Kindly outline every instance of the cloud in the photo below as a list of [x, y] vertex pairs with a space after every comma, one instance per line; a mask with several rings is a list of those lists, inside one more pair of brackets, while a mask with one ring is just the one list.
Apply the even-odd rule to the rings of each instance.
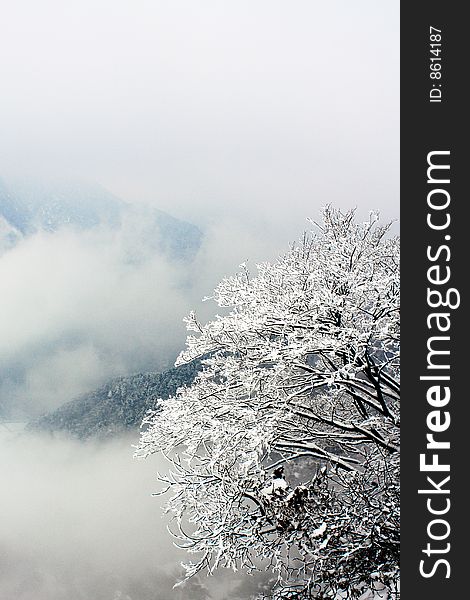
[[109, 377], [145, 369], [150, 370], [169, 366], [184, 340], [183, 318], [190, 306], [188, 295], [184, 288], [184, 268], [179, 263], [170, 263], [161, 253], [135, 258], [139, 251], [138, 231], [99, 229], [86, 232], [61, 230], [53, 234], [39, 233], [23, 241], [0, 258], [0, 293], [3, 301], [0, 316], [0, 361], [4, 370], [2, 397], [15, 393], [16, 400], [50, 407], [66, 400], [73, 394], [89, 389]]
[[0, 543], [2, 557], [8, 557], [0, 576], [0, 596], [6, 598], [45, 600], [72, 598], [111, 598], [110, 589], [135, 582], [152, 571], [168, 574], [177, 562], [178, 553], [168, 539], [159, 508], [161, 501], [153, 499], [155, 463], [137, 461], [132, 458], [131, 438], [126, 438], [102, 445], [81, 445], [70, 440], [48, 440], [25, 436], [13, 439], [4, 435], [0, 437], [1, 448], [0, 459], [4, 479], [0, 513], [8, 517], [2, 524]]
[[59, 345], [55, 348], [50, 348], [50, 353], [38, 354], [37, 359], [28, 364], [21, 393], [24, 398], [33, 399], [36, 406], [40, 408], [54, 406], [63, 403], [65, 399], [77, 396], [85, 390], [93, 389], [102, 382], [103, 374], [103, 362], [93, 344], [89, 341], [79, 346], [70, 348], [64, 348]]
[[99, 227], [84, 232], [65, 228], [52, 233], [40, 232], [22, 240], [12, 249], [0, 256], [0, 295], [3, 301], [0, 316], [0, 372], [0, 399], [3, 404], [15, 408], [16, 415], [33, 415], [55, 407], [83, 392], [93, 389], [112, 377], [136, 372], [169, 368], [183, 347], [186, 334], [182, 318], [195, 308], [203, 321], [212, 318], [217, 308], [213, 303], [202, 303], [200, 299], [209, 295], [221, 278], [234, 272], [242, 261], [248, 260], [254, 269], [256, 261], [271, 259], [281, 250], [286, 249], [288, 240], [280, 241], [267, 225], [261, 228], [256, 221], [245, 222], [229, 219], [209, 224], [199, 252], [192, 261], [172, 261], [142, 240], [144, 224], [133, 218], [118, 229]]
[[[187, 559], [186, 553], [176, 548], [166, 529], [167, 521], [161, 509], [164, 499], [150, 495], [159, 488], [154, 473], [167, 466], [155, 457], [142, 461], [133, 458], [131, 444], [137, 443], [137, 434], [106, 442], [82, 444], [66, 438], [41, 438], [28, 435], [15, 436], [0, 427], [0, 469], [3, 474], [0, 513], [3, 517], [0, 532], [0, 597], [26, 600], [196, 600], [199, 584], [195, 581], [174, 590], [173, 585], [180, 580], [183, 572], [179, 562]], [[222, 570], [215, 579], [202, 578], [199, 583], [210, 590], [213, 600], [227, 598], [227, 591], [238, 586], [241, 578]]]

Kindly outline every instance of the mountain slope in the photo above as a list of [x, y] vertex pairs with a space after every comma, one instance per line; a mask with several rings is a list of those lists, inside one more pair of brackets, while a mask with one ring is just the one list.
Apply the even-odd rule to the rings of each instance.
[[159, 398], [167, 398], [175, 393], [178, 387], [191, 384], [201, 367], [198, 360], [187, 365], [183, 365], [161, 373], [143, 373], [127, 377], [116, 378], [96, 390], [81, 396], [29, 423], [25, 429], [32, 432], [65, 433], [84, 440], [92, 437], [107, 438], [130, 429], [135, 429], [139, 427], [146, 412], [157, 408]]
[[190, 260], [199, 249], [202, 239], [202, 232], [192, 224], [181, 220], [151, 206], [132, 205], [123, 201], [99, 185], [68, 181], [47, 183], [34, 181], [7, 181], [0, 179], [0, 252], [10, 248], [23, 237], [27, 237], [39, 231], [53, 233], [65, 227], [78, 231], [86, 231], [98, 226], [117, 229], [131, 223], [137, 233], [146, 252], [162, 252], [172, 259]]

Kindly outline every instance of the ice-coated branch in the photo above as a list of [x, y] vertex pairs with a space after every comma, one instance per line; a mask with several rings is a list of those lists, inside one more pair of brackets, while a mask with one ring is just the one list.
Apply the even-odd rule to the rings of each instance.
[[159, 408], [146, 418], [137, 455], [145, 457], [160, 451], [169, 461], [169, 472], [160, 476], [168, 495], [167, 510], [175, 518], [178, 539], [196, 559], [187, 565], [187, 576], [224, 566], [234, 569], [270, 569], [277, 575], [279, 591], [297, 589], [306, 597], [334, 597], [337, 592], [352, 593], [360, 585], [381, 583], [391, 588], [397, 583], [399, 515], [399, 241], [389, 235], [388, 228], [379, 226], [375, 213], [364, 223], [356, 223], [354, 211], [343, 213], [327, 206], [321, 224], [276, 261], [259, 264], [253, 276], [243, 264], [238, 274], [222, 279], [211, 297], [225, 312], [205, 325], [192, 312], [186, 320], [189, 336], [177, 363], [202, 358], [203, 368], [191, 386], [180, 388], [175, 397], [160, 401]]

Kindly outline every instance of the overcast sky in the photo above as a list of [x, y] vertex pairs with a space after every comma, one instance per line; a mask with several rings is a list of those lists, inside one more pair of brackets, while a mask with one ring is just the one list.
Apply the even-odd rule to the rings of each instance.
[[398, 216], [399, 68], [399, 1], [351, 0], [235, 0], [16, 0], [3, 6], [0, 42], [1, 99], [0, 122], [0, 175], [66, 176], [96, 181], [129, 201], [150, 201], [180, 217], [202, 224], [222, 219], [264, 218], [297, 231], [324, 203], [380, 209], [386, 218]]

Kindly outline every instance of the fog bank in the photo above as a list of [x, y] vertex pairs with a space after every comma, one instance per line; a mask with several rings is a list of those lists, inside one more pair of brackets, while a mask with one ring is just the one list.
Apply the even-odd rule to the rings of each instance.
[[151, 496], [159, 487], [155, 477], [157, 469], [166, 467], [159, 459], [138, 460], [133, 458], [132, 444], [137, 442], [138, 434], [105, 443], [80, 443], [67, 439], [40, 438], [27, 435], [15, 436], [0, 426], [0, 470], [2, 474], [2, 493], [0, 497], [0, 598], [20, 600], [194, 600], [198, 598], [238, 598], [237, 587], [255, 589], [256, 579], [237, 576], [222, 571], [214, 578], [203, 577], [173, 590], [173, 585], [180, 580], [183, 572], [179, 562], [187, 559], [186, 553], [174, 547], [172, 539], [166, 529], [167, 520], [162, 515], [163, 498]]

